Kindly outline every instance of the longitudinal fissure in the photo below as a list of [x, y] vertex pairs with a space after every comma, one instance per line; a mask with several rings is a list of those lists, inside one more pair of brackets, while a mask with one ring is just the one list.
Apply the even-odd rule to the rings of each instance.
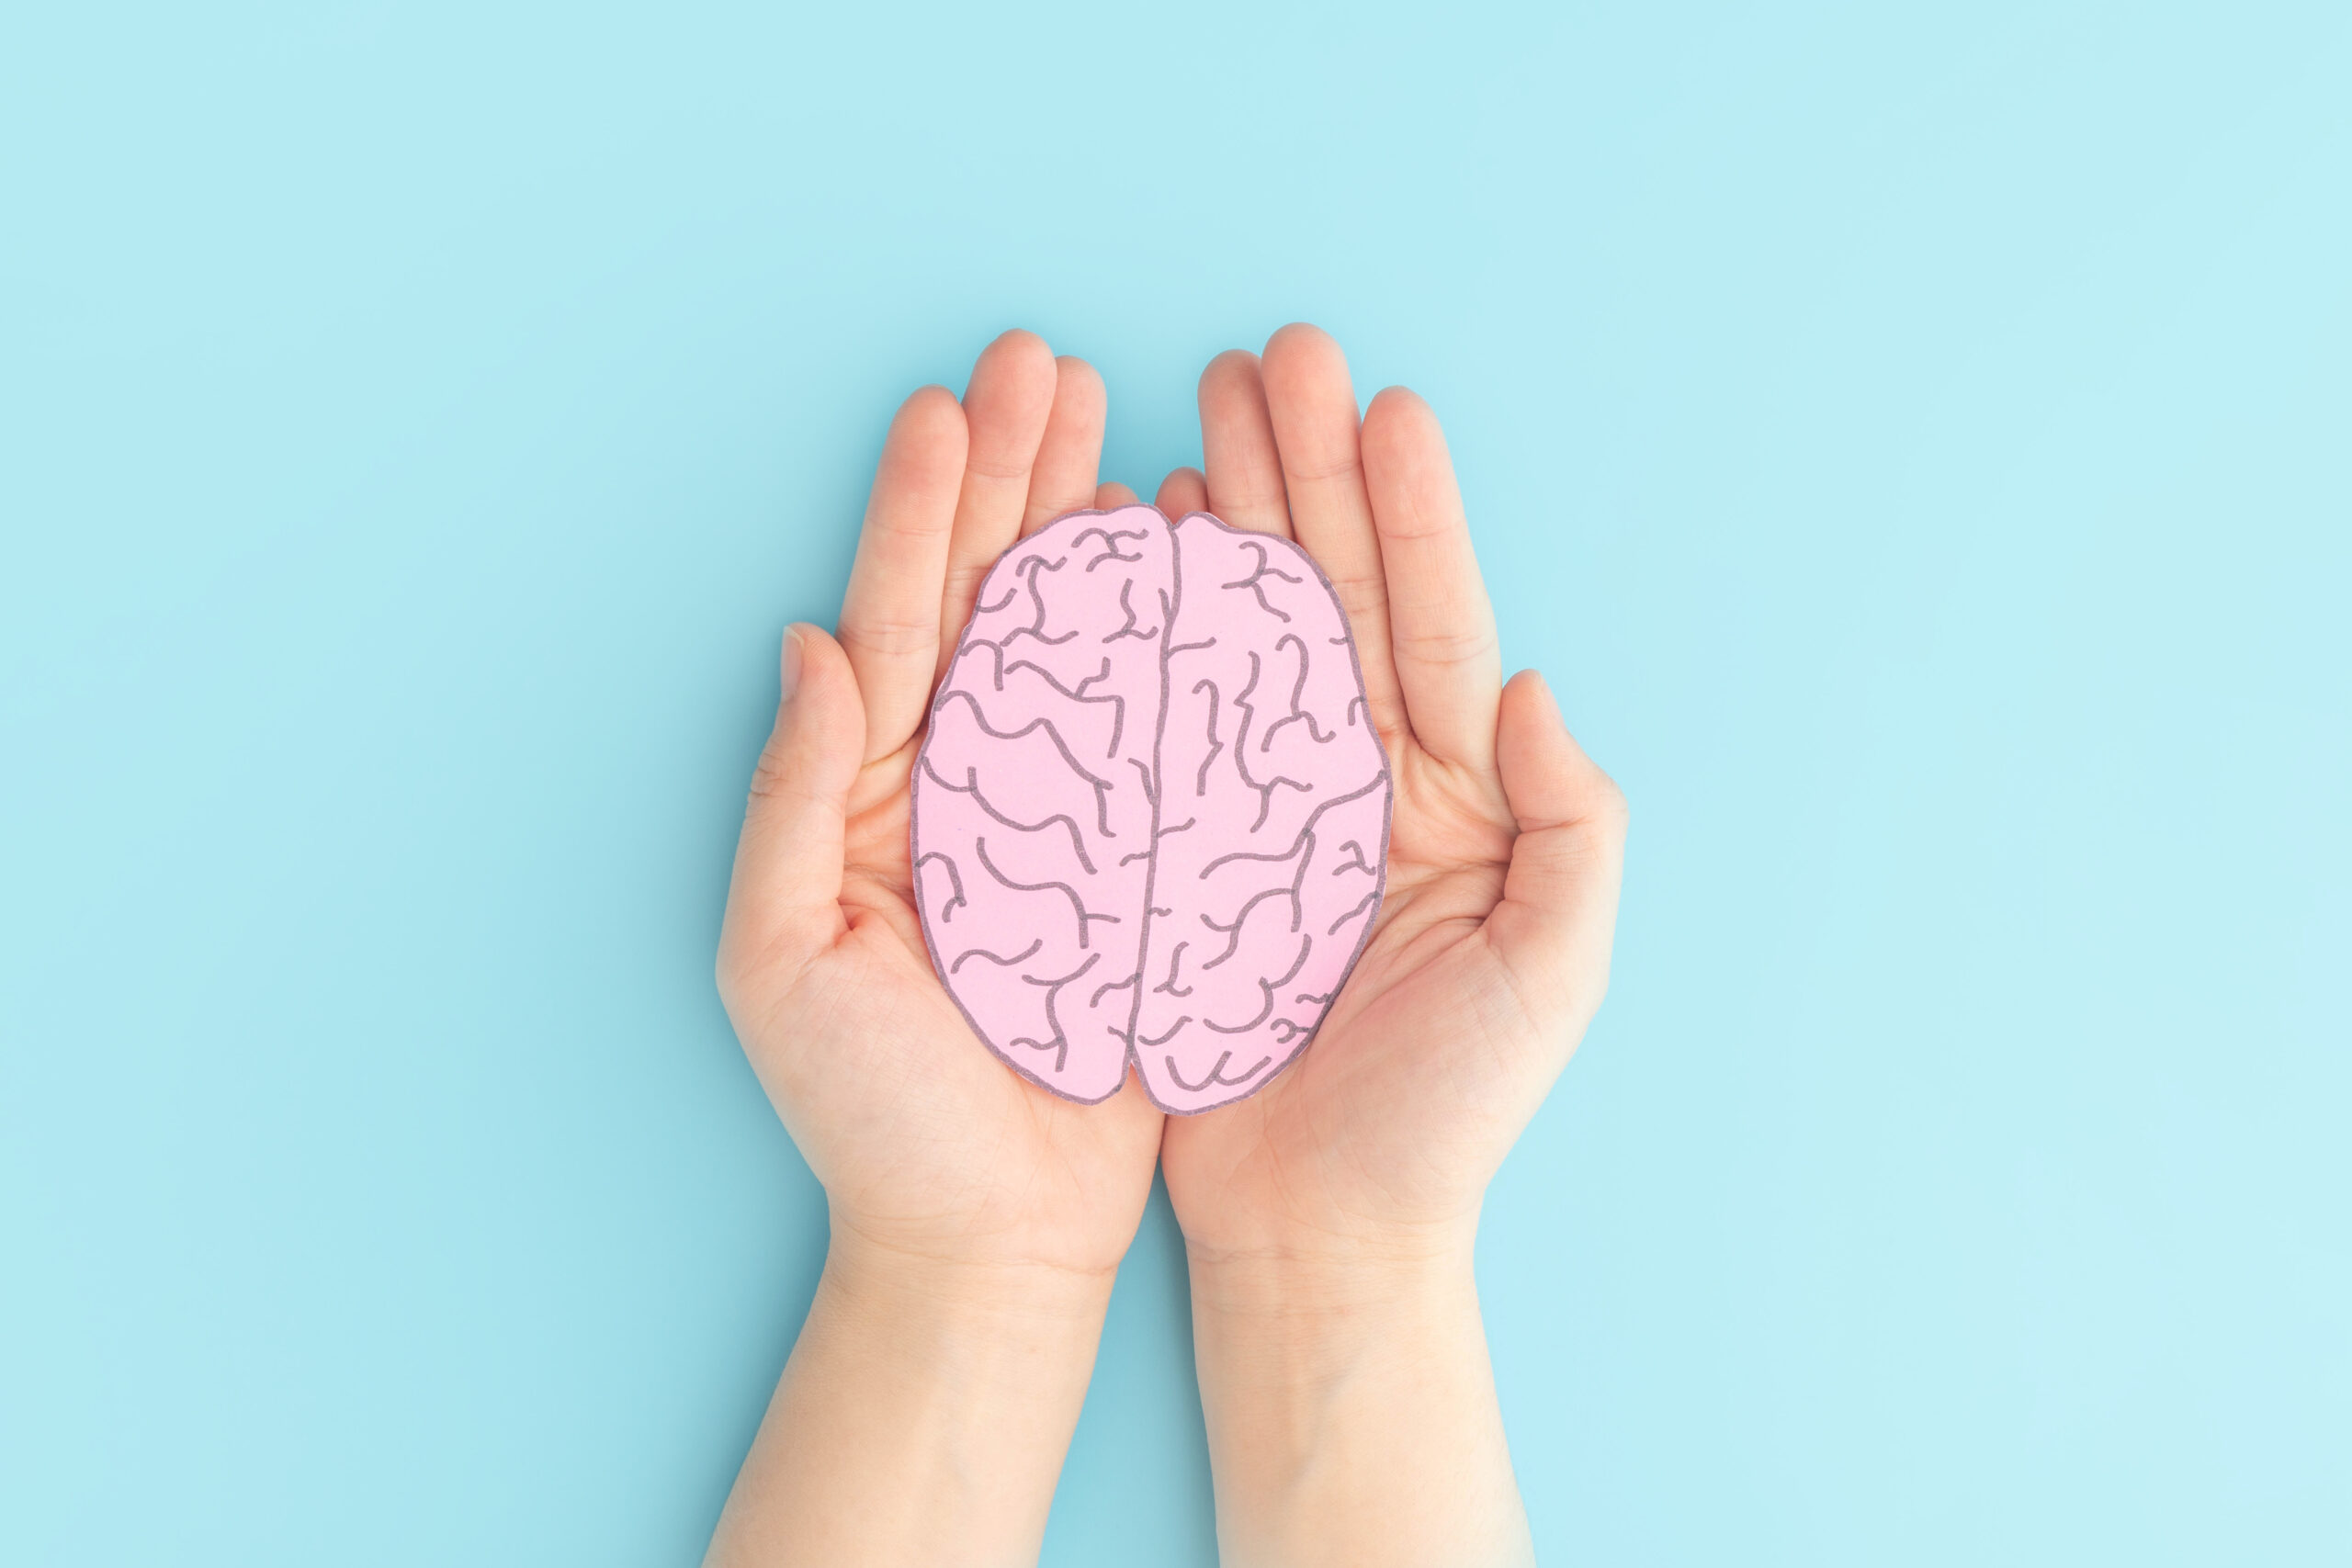
[[[1182, 598], [1182, 546], [1173, 527], [1169, 536], [1170, 588], [1165, 598], [1158, 660], [1159, 702], [1156, 715], [1150, 773], [1155, 779], [1165, 779], [1162, 753], [1169, 708], [1170, 647]], [[1136, 955], [1138, 981], [1149, 956], [1153, 900], [1159, 861], [1160, 815], [1166, 790], [1158, 787], [1151, 792], [1150, 836], [1143, 900], [1144, 915]], [[1125, 1032], [1126, 1061], [1140, 1066], [1135, 1039], [1147, 992], [1138, 982]]]

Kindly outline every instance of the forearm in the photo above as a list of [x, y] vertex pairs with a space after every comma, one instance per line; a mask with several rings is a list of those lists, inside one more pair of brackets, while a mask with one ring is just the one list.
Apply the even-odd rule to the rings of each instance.
[[986, 1269], [914, 1259], [842, 1240], [839, 1228], [810, 1313], [724, 1512], [707, 1560], [713, 1565], [946, 1564], [982, 1568], [1035, 1562], [1055, 1484], [1090, 1376], [1112, 1280], [1036, 1266]]
[[1531, 1540], [1503, 1434], [1465, 1236], [1432, 1252], [1335, 1260], [1269, 1256], [1192, 1260], [1196, 1352], [1216, 1483], [1219, 1541], [1227, 1568], [1304, 1568], [1327, 1563], [1360, 1568], [1498, 1568], [1532, 1562]]

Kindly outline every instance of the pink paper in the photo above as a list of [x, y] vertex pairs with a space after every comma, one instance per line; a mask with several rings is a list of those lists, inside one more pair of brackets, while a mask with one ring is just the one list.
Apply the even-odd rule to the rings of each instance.
[[1015, 546], [991, 570], [936, 699], [912, 788], [917, 900], [935, 968], [984, 1043], [1018, 1071], [1057, 1094], [1090, 1103], [1114, 1094], [1133, 1060], [1154, 1103], [1171, 1112], [1201, 1112], [1256, 1092], [1306, 1047], [1363, 947], [1384, 891], [1391, 785], [1385, 752], [1370, 725], [1346, 617], [1321, 572], [1295, 545], [1194, 513], [1171, 525], [1153, 507], [1067, 515]]

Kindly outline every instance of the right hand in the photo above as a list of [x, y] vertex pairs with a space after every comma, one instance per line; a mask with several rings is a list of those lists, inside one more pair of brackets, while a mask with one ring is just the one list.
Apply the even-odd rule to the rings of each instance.
[[1069, 511], [1133, 500], [1123, 489], [1095, 483], [1105, 413], [1101, 378], [1081, 360], [1056, 360], [1038, 337], [1014, 331], [980, 355], [963, 402], [937, 386], [918, 390], [899, 411], [884, 448], [841, 616], [839, 640], [808, 625], [787, 632], [780, 713], [754, 778], [730, 889], [717, 971], [727, 1010], [779, 1114], [829, 1196], [835, 1245], [992, 1270], [1039, 1267], [1106, 1283], [1133, 1236], [1151, 1182], [1162, 1119], [1132, 1079], [1106, 1103], [1081, 1107], [1012, 1074], [978, 1042], [934, 973], [911, 898], [910, 782], [931, 700], [986, 570], [1018, 536]]

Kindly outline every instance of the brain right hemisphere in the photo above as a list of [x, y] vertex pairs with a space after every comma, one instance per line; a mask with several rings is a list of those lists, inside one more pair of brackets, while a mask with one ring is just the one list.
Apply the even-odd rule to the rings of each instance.
[[937, 699], [914, 784], [914, 846], [922, 925], [942, 978], [985, 1043], [1018, 1070], [1057, 1093], [1090, 1102], [1114, 1093], [1132, 1060], [1154, 1102], [1173, 1112], [1201, 1111], [1255, 1092], [1306, 1047], [1368, 936], [1384, 883], [1391, 784], [1339, 604], [1306, 556], [1283, 539], [1237, 531], [1197, 513], [1171, 525], [1152, 507], [1067, 516], [1014, 547], [991, 571]]

